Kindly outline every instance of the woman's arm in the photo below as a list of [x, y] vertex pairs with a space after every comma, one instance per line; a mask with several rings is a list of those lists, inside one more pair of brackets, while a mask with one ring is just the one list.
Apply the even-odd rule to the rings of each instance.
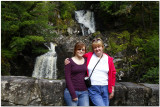
[[[116, 70], [113, 62], [113, 60], [111, 64], [112, 68], [111, 71], [112, 69], [112, 86], [115, 86], [116, 76]], [[112, 87], [112, 89], [113, 89], [113, 88]]]
[[111, 83], [112, 88], [112, 92], [110, 93], [109, 98], [110, 99], [114, 97], [114, 90], [116, 89], [114, 89], [116, 78], [116, 70], [113, 62], [113, 58], [110, 63], [111, 63], [111, 76], [112, 74], [111, 78], [112, 77], [111, 79], [112, 83], [111, 81], [112, 85]]
[[75, 98], [77, 98], [73, 84], [71, 78], [71, 63], [70, 63], [66, 65], [65, 66], [65, 78], [67, 87], [71, 95], [73, 100], [75, 100]]

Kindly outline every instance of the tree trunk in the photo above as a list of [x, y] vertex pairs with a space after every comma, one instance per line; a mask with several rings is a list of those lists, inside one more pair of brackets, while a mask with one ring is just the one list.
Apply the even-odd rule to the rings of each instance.
[[146, 31], [145, 23], [144, 18], [144, 8], [143, 10], [144, 6], [143, 1], [140, 3], [142, 3], [141, 8], [141, 12], [142, 20], [142, 24], [145, 31]]

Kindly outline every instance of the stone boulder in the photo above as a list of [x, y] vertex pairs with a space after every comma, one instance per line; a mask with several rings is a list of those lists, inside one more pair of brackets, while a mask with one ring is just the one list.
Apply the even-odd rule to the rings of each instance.
[[[21, 76], [2, 76], [1, 79], [1, 105], [4, 106], [63, 106], [67, 105], [65, 104], [63, 95], [65, 87], [65, 80], [55, 80], [41, 79], [37, 79], [29, 77]], [[138, 83], [124, 82], [116, 82], [115, 87], [115, 96], [110, 101], [110, 106], [158, 106], [159, 104], [159, 84], [152, 84], [142, 83], [136, 84]]]
[[121, 84], [116, 82], [115, 87], [116, 85], [115, 90], [114, 96], [110, 101], [110, 105], [118, 106], [122, 106], [126, 105], [126, 98], [127, 88]]
[[151, 94], [148, 101], [148, 106], [157, 106], [158, 103], [159, 105], [159, 94], [156, 93], [159, 93], [159, 84], [154, 84], [140, 83], [146, 87], [147, 87], [151, 89]]
[[64, 80], [54, 80], [40, 79], [39, 81], [38, 79], [38, 84], [40, 92], [41, 98], [41, 105], [50, 106], [62, 106], [64, 104], [63, 99], [63, 92], [65, 87], [65, 83]]
[[26, 106], [60, 106], [64, 105], [63, 95], [64, 87], [65, 89], [65, 84], [64, 80], [56, 80], [38, 79], [28, 77], [20, 76], [2, 76], [1, 79], [1, 105], [4, 106], [13, 106], [17, 105]]
[[[2, 76], [1, 79], [2, 79], [1, 84], [1, 93], [2, 105], [6, 105], [6, 104], [10, 106], [13, 105], [27, 105], [33, 100], [31, 99], [36, 99], [38, 94], [39, 93], [36, 93], [35, 88], [35, 80], [31, 78], [29, 78], [22, 76], [13, 77], [13, 76], [10, 77], [6, 76]], [[31, 98], [35, 93], [36, 95], [37, 96], [35, 96]]]
[[142, 85], [134, 83], [128, 82], [118, 82], [123, 85], [121, 86], [125, 86], [127, 91], [125, 93], [125, 105], [129, 105], [140, 106], [144, 106], [149, 104], [147, 104], [148, 102], [149, 97], [150, 99], [151, 93], [151, 89], [147, 87], [145, 87]]

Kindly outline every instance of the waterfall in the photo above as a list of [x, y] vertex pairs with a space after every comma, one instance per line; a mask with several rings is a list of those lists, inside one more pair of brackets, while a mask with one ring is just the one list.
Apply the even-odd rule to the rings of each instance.
[[42, 55], [37, 57], [36, 60], [35, 67], [34, 65], [34, 70], [32, 76], [32, 77], [39, 78], [55, 79], [57, 79], [57, 65], [56, 67], [57, 56], [55, 50], [55, 48], [56, 44], [50, 43], [50, 47], [46, 46], [49, 48], [49, 52], [46, 53]]
[[80, 28], [81, 26], [83, 36], [86, 35], [88, 35], [95, 32], [95, 28], [94, 13], [93, 12], [86, 10], [88, 11], [82, 10], [78, 10], [80, 11], [75, 11], [75, 18], [78, 22], [79, 24], [80, 22]]

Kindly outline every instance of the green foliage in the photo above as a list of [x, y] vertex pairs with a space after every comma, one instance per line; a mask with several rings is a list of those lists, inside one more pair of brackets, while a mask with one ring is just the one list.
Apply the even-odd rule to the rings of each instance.
[[104, 11], [112, 15], [118, 16], [116, 15], [121, 15], [125, 14], [126, 15], [130, 13], [132, 8], [132, 3], [128, 1], [123, 2], [109, 1], [101, 1], [100, 4], [100, 8]]
[[127, 31], [123, 31], [123, 32], [118, 34], [118, 33], [113, 32], [111, 33], [111, 37], [109, 39], [109, 48], [107, 50], [111, 52], [112, 55], [114, 55], [119, 52], [121, 51], [125, 51], [123, 50], [127, 49], [128, 46], [130, 42], [130, 33]]
[[[45, 41], [44, 38], [47, 40], [47, 36], [51, 35], [55, 36], [53, 32], [53, 27], [49, 25], [48, 24], [49, 13], [48, 12], [52, 10], [50, 9], [54, 9], [47, 6], [49, 2], [37, 1], [27, 1], [13, 2], [9, 1], [9, 2], [6, 1], [2, 1], [2, 41], [6, 41], [4, 42], [2, 42], [2, 49], [4, 48], [9, 49], [11, 48], [12, 53], [19, 52], [19, 53], [24, 50], [26, 45], [30, 43], [41, 43]], [[33, 35], [35, 36], [30, 36]], [[42, 36], [37, 36], [40, 35]]]
[[60, 30], [62, 34], [66, 34], [67, 33], [67, 29], [69, 26], [73, 26], [74, 21], [72, 17], [74, 13], [74, 12], [76, 9], [76, 7], [73, 1], [59, 1], [61, 2], [56, 2], [59, 4], [55, 7], [57, 8], [59, 8], [55, 10], [55, 14], [56, 12], [54, 19], [55, 26], [53, 27], [59, 32]]
[[131, 42], [135, 47], [139, 46], [143, 46], [142, 45], [144, 42], [144, 40], [138, 36], [134, 36], [132, 42]]
[[[124, 25], [117, 29], [127, 30], [125, 29], [128, 29], [130, 33], [131, 30], [132, 32], [138, 28], [138, 29], [141, 28], [143, 32], [143, 30], [152, 29], [157, 29], [158, 31], [158, 23], [157, 23], [159, 19], [159, 2], [153, 1], [100, 1], [99, 5], [97, 6], [99, 10], [95, 10], [99, 12], [96, 13], [99, 13], [99, 20], [103, 20], [103, 23], [100, 23], [105, 25], [102, 25], [108, 27], [108, 25], [114, 27], [114, 22], [118, 22], [120, 25]], [[104, 27], [100, 28], [103, 29], [103, 28]]]
[[34, 47], [32, 52], [38, 54], [40, 54], [48, 52], [48, 49], [45, 49], [40, 47], [36, 48], [38, 47]]
[[97, 31], [94, 33], [93, 34], [94, 37], [101, 34], [100, 31]]
[[60, 4], [61, 15], [62, 19], [71, 19], [72, 15], [76, 9], [75, 5], [73, 1], [61, 1]]
[[113, 55], [114, 55], [119, 52], [123, 52], [123, 56], [124, 54], [126, 58], [125, 60], [130, 64], [127, 69], [123, 69], [122, 71], [134, 71], [132, 75], [136, 76], [134, 77], [136, 78], [130, 77], [131, 81], [141, 81], [153, 83], [157, 83], [157, 78], [158, 77], [154, 76], [152, 78], [149, 76], [152, 71], [155, 75], [155, 72], [158, 76], [156, 69], [155, 71], [151, 68], [157, 68], [159, 65], [159, 40], [158, 33], [156, 30], [151, 32], [145, 33], [147, 32], [140, 32], [140, 30], [135, 30], [135, 32], [131, 33], [130, 33], [127, 31], [123, 31], [122, 33], [118, 33], [112, 32], [110, 37], [109, 40], [109, 48], [106, 50], [108, 51]]
[[33, 42], [42, 43], [40, 42], [45, 42], [44, 38], [40, 36], [36, 36], [30, 35], [32, 36], [26, 36], [27, 39]]
[[159, 68], [157, 67], [153, 68], [155, 67], [153, 67], [151, 68], [147, 71], [145, 75], [143, 75], [143, 78], [142, 76], [141, 81], [144, 81], [150, 83], [159, 84]]
[[50, 42], [52, 41], [52, 39], [57, 37], [59, 36], [55, 33], [51, 33], [53, 34], [48, 34], [45, 36], [44, 37], [45, 41]]
[[1, 56], [5, 58], [11, 59], [14, 55], [15, 54], [11, 51], [7, 49], [2, 49], [1, 52]]
[[[99, 30], [92, 35], [95, 36], [101, 34], [101, 30], [114, 30], [109, 37], [109, 48], [107, 48], [107, 52], [113, 56], [119, 52], [122, 52], [125, 57], [124, 63], [130, 64], [128, 68], [123, 69], [125, 72], [133, 70], [134, 81], [138, 81], [140, 79], [146, 82], [158, 83], [157, 80], [159, 61], [159, 38], [158, 34], [159, 26], [159, 2], [155, 1], [105, 1], [47, 1], [2, 1], [1, 4], [1, 56], [2, 54], [1, 63], [1, 69], [3, 75], [9, 75], [10, 70], [11, 66], [10, 62], [14, 62], [13, 58], [15, 58], [19, 55], [30, 55], [30, 56], [47, 52], [48, 50], [41, 47], [44, 42], [51, 42], [53, 38], [57, 37], [59, 33], [60, 34], [67, 34], [67, 27], [75, 27], [74, 14], [75, 10], [83, 9], [87, 10], [92, 8], [92, 9], [96, 14], [96, 18], [97, 26], [95, 27]], [[122, 70], [122, 68], [118, 68], [118, 71]], [[92, 51], [91, 47], [88, 49]], [[152, 73], [155, 74], [151, 77]], [[116, 22], [119, 25], [115, 25]]]
[[108, 46], [107, 50], [110, 54], [114, 55], [121, 50], [119, 45], [116, 44], [116, 40], [113, 38], [109, 38], [109, 48]]
[[155, 33], [148, 39], [147, 38], [147, 43], [143, 45], [143, 47], [145, 51], [146, 61], [147, 61], [148, 63], [149, 61], [151, 66], [155, 66], [158, 65], [159, 59], [159, 37], [158, 33], [159, 32]]
[[28, 20], [23, 22], [22, 21], [21, 26], [30, 26], [35, 24], [35, 21], [31, 20]]
[[40, 36], [27, 36], [23, 38], [21, 37], [13, 37], [12, 41], [10, 45], [10, 47], [12, 51], [12, 52], [16, 53], [22, 51], [28, 43], [34, 42], [37, 43], [41, 43], [45, 42], [44, 38]]
[[101, 1], [100, 4], [100, 8], [105, 11], [111, 14], [112, 12], [112, 10], [110, 9], [114, 2], [110, 1], [105, 2], [107, 1]]

